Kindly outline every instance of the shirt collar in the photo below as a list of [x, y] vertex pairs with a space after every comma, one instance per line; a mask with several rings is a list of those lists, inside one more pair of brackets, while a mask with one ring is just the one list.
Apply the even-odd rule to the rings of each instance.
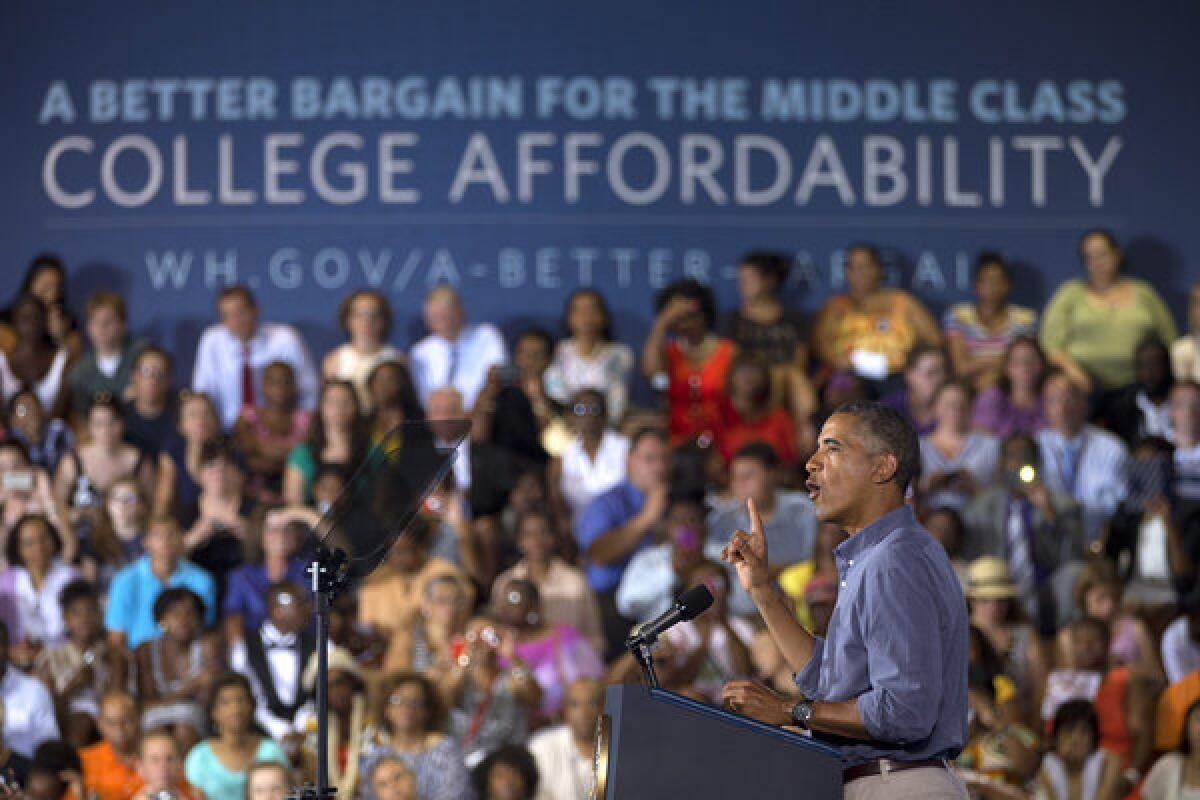
[[276, 647], [285, 648], [291, 648], [295, 646], [297, 639], [296, 634], [284, 634], [277, 629], [271, 621], [265, 621], [261, 630], [261, 634], [264, 646], [269, 650]]
[[917, 525], [911, 506], [906, 504], [880, 517], [837, 546], [834, 552], [841, 559], [849, 561], [859, 558], [897, 529]]

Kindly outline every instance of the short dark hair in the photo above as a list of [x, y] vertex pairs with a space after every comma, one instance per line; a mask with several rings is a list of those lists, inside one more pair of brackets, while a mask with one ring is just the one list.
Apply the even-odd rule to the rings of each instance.
[[880, 248], [875, 244], [865, 241], [860, 240], [851, 243], [844, 251], [847, 257], [853, 252], [860, 251], [866, 254], [877, 266], [882, 268], [883, 264], [883, 258]]
[[992, 251], [982, 251], [977, 257], [974, 270], [974, 281], [978, 282], [984, 271], [989, 268], [998, 268], [1007, 281], [1011, 281], [1011, 271], [1009, 265], [998, 252]]
[[155, 600], [152, 608], [154, 620], [159, 623], [170, 608], [178, 604], [185, 603], [191, 603], [203, 625], [205, 608], [202, 599], [193, 591], [184, 587], [173, 587], [163, 590]]
[[897, 460], [897, 466], [892, 478], [899, 486], [901, 493], [905, 492], [911, 483], [920, 473], [921, 464], [919, 438], [912, 424], [898, 410], [876, 402], [852, 401], [836, 408], [833, 414], [842, 414], [854, 417], [864, 425], [869, 436], [876, 440], [881, 452], [893, 454]]
[[90, 319], [93, 314], [102, 309], [106, 308], [112, 310], [118, 317], [122, 323], [127, 323], [127, 309], [124, 299], [116, 292], [104, 288], [90, 295], [85, 306], [85, 318]]
[[1155, 333], [1149, 333], [1141, 338], [1136, 344], [1134, 350], [1135, 356], [1146, 350], [1153, 350], [1162, 357], [1169, 367], [1170, 361], [1170, 351], [1166, 344]]
[[1099, 742], [1099, 727], [1097, 713], [1092, 703], [1086, 700], [1076, 699], [1063, 703], [1055, 713], [1052, 726], [1052, 735], [1056, 738], [1065, 730], [1077, 727], [1087, 727], [1093, 738], [1093, 747]]
[[1106, 652], [1111, 638], [1111, 628], [1107, 622], [1094, 616], [1082, 616], [1069, 623], [1068, 628], [1073, 632], [1084, 629], [1091, 629], [1104, 643]]
[[36, 513], [26, 513], [21, 516], [13, 527], [6, 543], [6, 556], [9, 563], [16, 566], [25, 566], [19, 551], [20, 529], [30, 523], [36, 523], [40, 525], [45, 535], [49, 537], [52, 543], [53, 555], [58, 556], [62, 549], [62, 543], [49, 519], [44, 514]]
[[64, 611], [76, 602], [86, 601], [98, 605], [99, 597], [96, 589], [88, 580], [78, 579], [67, 584], [60, 592], [58, 598], [60, 608]]
[[714, 294], [711, 288], [692, 278], [687, 278], [672, 283], [657, 293], [654, 299], [654, 309], [657, 314], [675, 297], [681, 297], [697, 301], [706, 325], [709, 329], [714, 327], [716, 320], [716, 306]]
[[87, 417], [90, 417], [92, 413], [98, 409], [106, 409], [110, 410], [123, 426], [125, 421], [123, 408], [117, 399], [112, 393], [105, 391], [101, 391], [95, 393], [91, 398], [87, 410]]
[[539, 775], [535, 760], [525, 747], [513, 744], [503, 744], [493, 751], [472, 771], [471, 780], [479, 797], [488, 797], [488, 780], [492, 768], [499, 764], [510, 766], [519, 773], [524, 784], [526, 798], [533, 798], [537, 791]]
[[302, 598], [307, 599], [307, 593], [304, 588], [294, 581], [285, 581], [273, 582], [268, 588], [265, 594], [265, 598], [268, 608], [276, 604], [278, 596], [285, 594], [292, 595]]
[[739, 260], [738, 265], [753, 268], [762, 275], [773, 280], [775, 289], [781, 288], [786, 281], [792, 266], [791, 259], [784, 254], [770, 251], [757, 250], [744, 254]]
[[1042, 463], [1042, 458], [1041, 449], [1035, 437], [1027, 431], [1021, 430], [1015, 430], [1001, 440], [1000, 449], [1002, 453], [1011, 446], [1018, 444], [1026, 448], [1034, 454], [1034, 462], [1033, 466], [1040, 467]]
[[[1080, 236], [1078, 242], [1078, 250], [1082, 252], [1083, 245], [1086, 240], [1093, 236], [1098, 236], [1104, 239], [1109, 246], [1113, 249], [1121, 253], [1121, 247], [1114, 233], [1110, 230], [1106, 228], [1096, 227], [1084, 231]], [[1122, 268], [1124, 265], [1122, 258]]]
[[642, 440], [646, 438], [655, 438], [664, 444], [669, 444], [669, 437], [666, 431], [660, 427], [649, 425], [637, 429], [631, 436], [630, 439], [629, 451], [631, 452], [637, 448]]
[[38, 409], [45, 415], [45, 409], [42, 405], [39, 397], [33, 388], [26, 386], [21, 386], [10, 398], [7, 405], [7, 412], [10, 419], [16, 416], [16, 409], [18, 402], [26, 398], [30, 399], [37, 404]]
[[82, 770], [80, 758], [75, 748], [63, 740], [48, 740], [39, 745], [34, 752], [32, 761], [35, 767], [47, 770], [56, 774], [69, 770], [78, 771]]
[[247, 286], [240, 284], [235, 284], [221, 289], [218, 293], [216, 301], [218, 305], [223, 301], [231, 297], [240, 297], [252, 308], [257, 309], [257, 303], [253, 294]]
[[170, 353], [158, 345], [150, 344], [144, 347], [138, 352], [133, 361], [135, 369], [145, 357], [152, 356], [156, 356], [162, 359], [166, 362], [168, 372], [172, 372], [174, 367], [174, 360]]
[[393, 312], [389, 301], [386, 296], [376, 290], [362, 289], [349, 293], [339, 305], [338, 316], [339, 325], [345, 333], [349, 336], [348, 320], [354, 301], [362, 297], [366, 297], [375, 301], [379, 306], [383, 320], [382, 338], [386, 340], [390, 333], [393, 322]]
[[237, 452], [231, 438], [223, 434], [219, 434], [208, 439], [203, 442], [200, 449], [199, 462], [201, 466], [206, 466], [220, 460], [234, 464], [238, 464]]
[[523, 340], [531, 338], [540, 341], [544, 347], [548, 357], [553, 357], [554, 349], [554, 338], [546, 329], [539, 326], [532, 326], [521, 331], [516, 337], [514, 341], [514, 351], [516, 345]]
[[755, 460], [768, 470], [776, 469], [780, 463], [780, 459], [774, 448], [760, 440], [754, 440], [740, 447], [733, 455], [731, 461], [740, 460]]

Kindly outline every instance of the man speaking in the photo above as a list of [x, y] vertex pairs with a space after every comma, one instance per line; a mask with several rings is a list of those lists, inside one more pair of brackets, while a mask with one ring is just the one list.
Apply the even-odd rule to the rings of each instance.
[[919, 473], [919, 441], [911, 425], [895, 410], [873, 403], [850, 403], [839, 408], [822, 427], [816, 452], [808, 462], [808, 487], [820, 522], [837, 523], [850, 537], [835, 549], [840, 590], [826, 637], [815, 637], [797, 622], [792, 606], [771, 585], [766, 542], [758, 513], [750, 500], [751, 534], [737, 530], [722, 552], [763, 616], [770, 634], [793, 670], [803, 699], [796, 703], [748, 680], [727, 683], [722, 696], [730, 709], [765, 722], [811, 729], [815, 738], [839, 748], [845, 759], [845, 797], [851, 800], [968, 798], [965, 786], [946, 764], [965, 744], [967, 733], [967, 675], [968, 625], [964, 597], [949, 560], [939, 543], [921, 527], [904, 501], [908, 485]]

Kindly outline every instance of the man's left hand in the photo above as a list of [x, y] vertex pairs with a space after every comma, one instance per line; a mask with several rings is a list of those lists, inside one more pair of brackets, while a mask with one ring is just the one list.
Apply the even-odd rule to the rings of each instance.
[[722, 693], [722, 701], [727, 708], [734, 712], [771, 725], [784, 726], [792, 724], [791, 709], [795, 701], [771, 690], [761, 684], [747, 680], [734, 680], [725, 684]]

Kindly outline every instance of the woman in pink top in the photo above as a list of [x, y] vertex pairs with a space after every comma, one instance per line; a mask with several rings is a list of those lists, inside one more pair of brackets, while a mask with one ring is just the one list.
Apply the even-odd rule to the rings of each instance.
[[562, 624], [551, 625], [544, 621], [540, 609], [540, 596], [536, 586], [529, 580], [515, 579], [497, 587], [493, 600], [496, 618], [516, 631], [515, 655], [527, 665], [541, 689], [541, 700], [535, 715], [542, 720], [553, 720], [561, 710], [566, 686], [581, 678], [602, 678], [605, 667], [600, 656], [576, 628]]

